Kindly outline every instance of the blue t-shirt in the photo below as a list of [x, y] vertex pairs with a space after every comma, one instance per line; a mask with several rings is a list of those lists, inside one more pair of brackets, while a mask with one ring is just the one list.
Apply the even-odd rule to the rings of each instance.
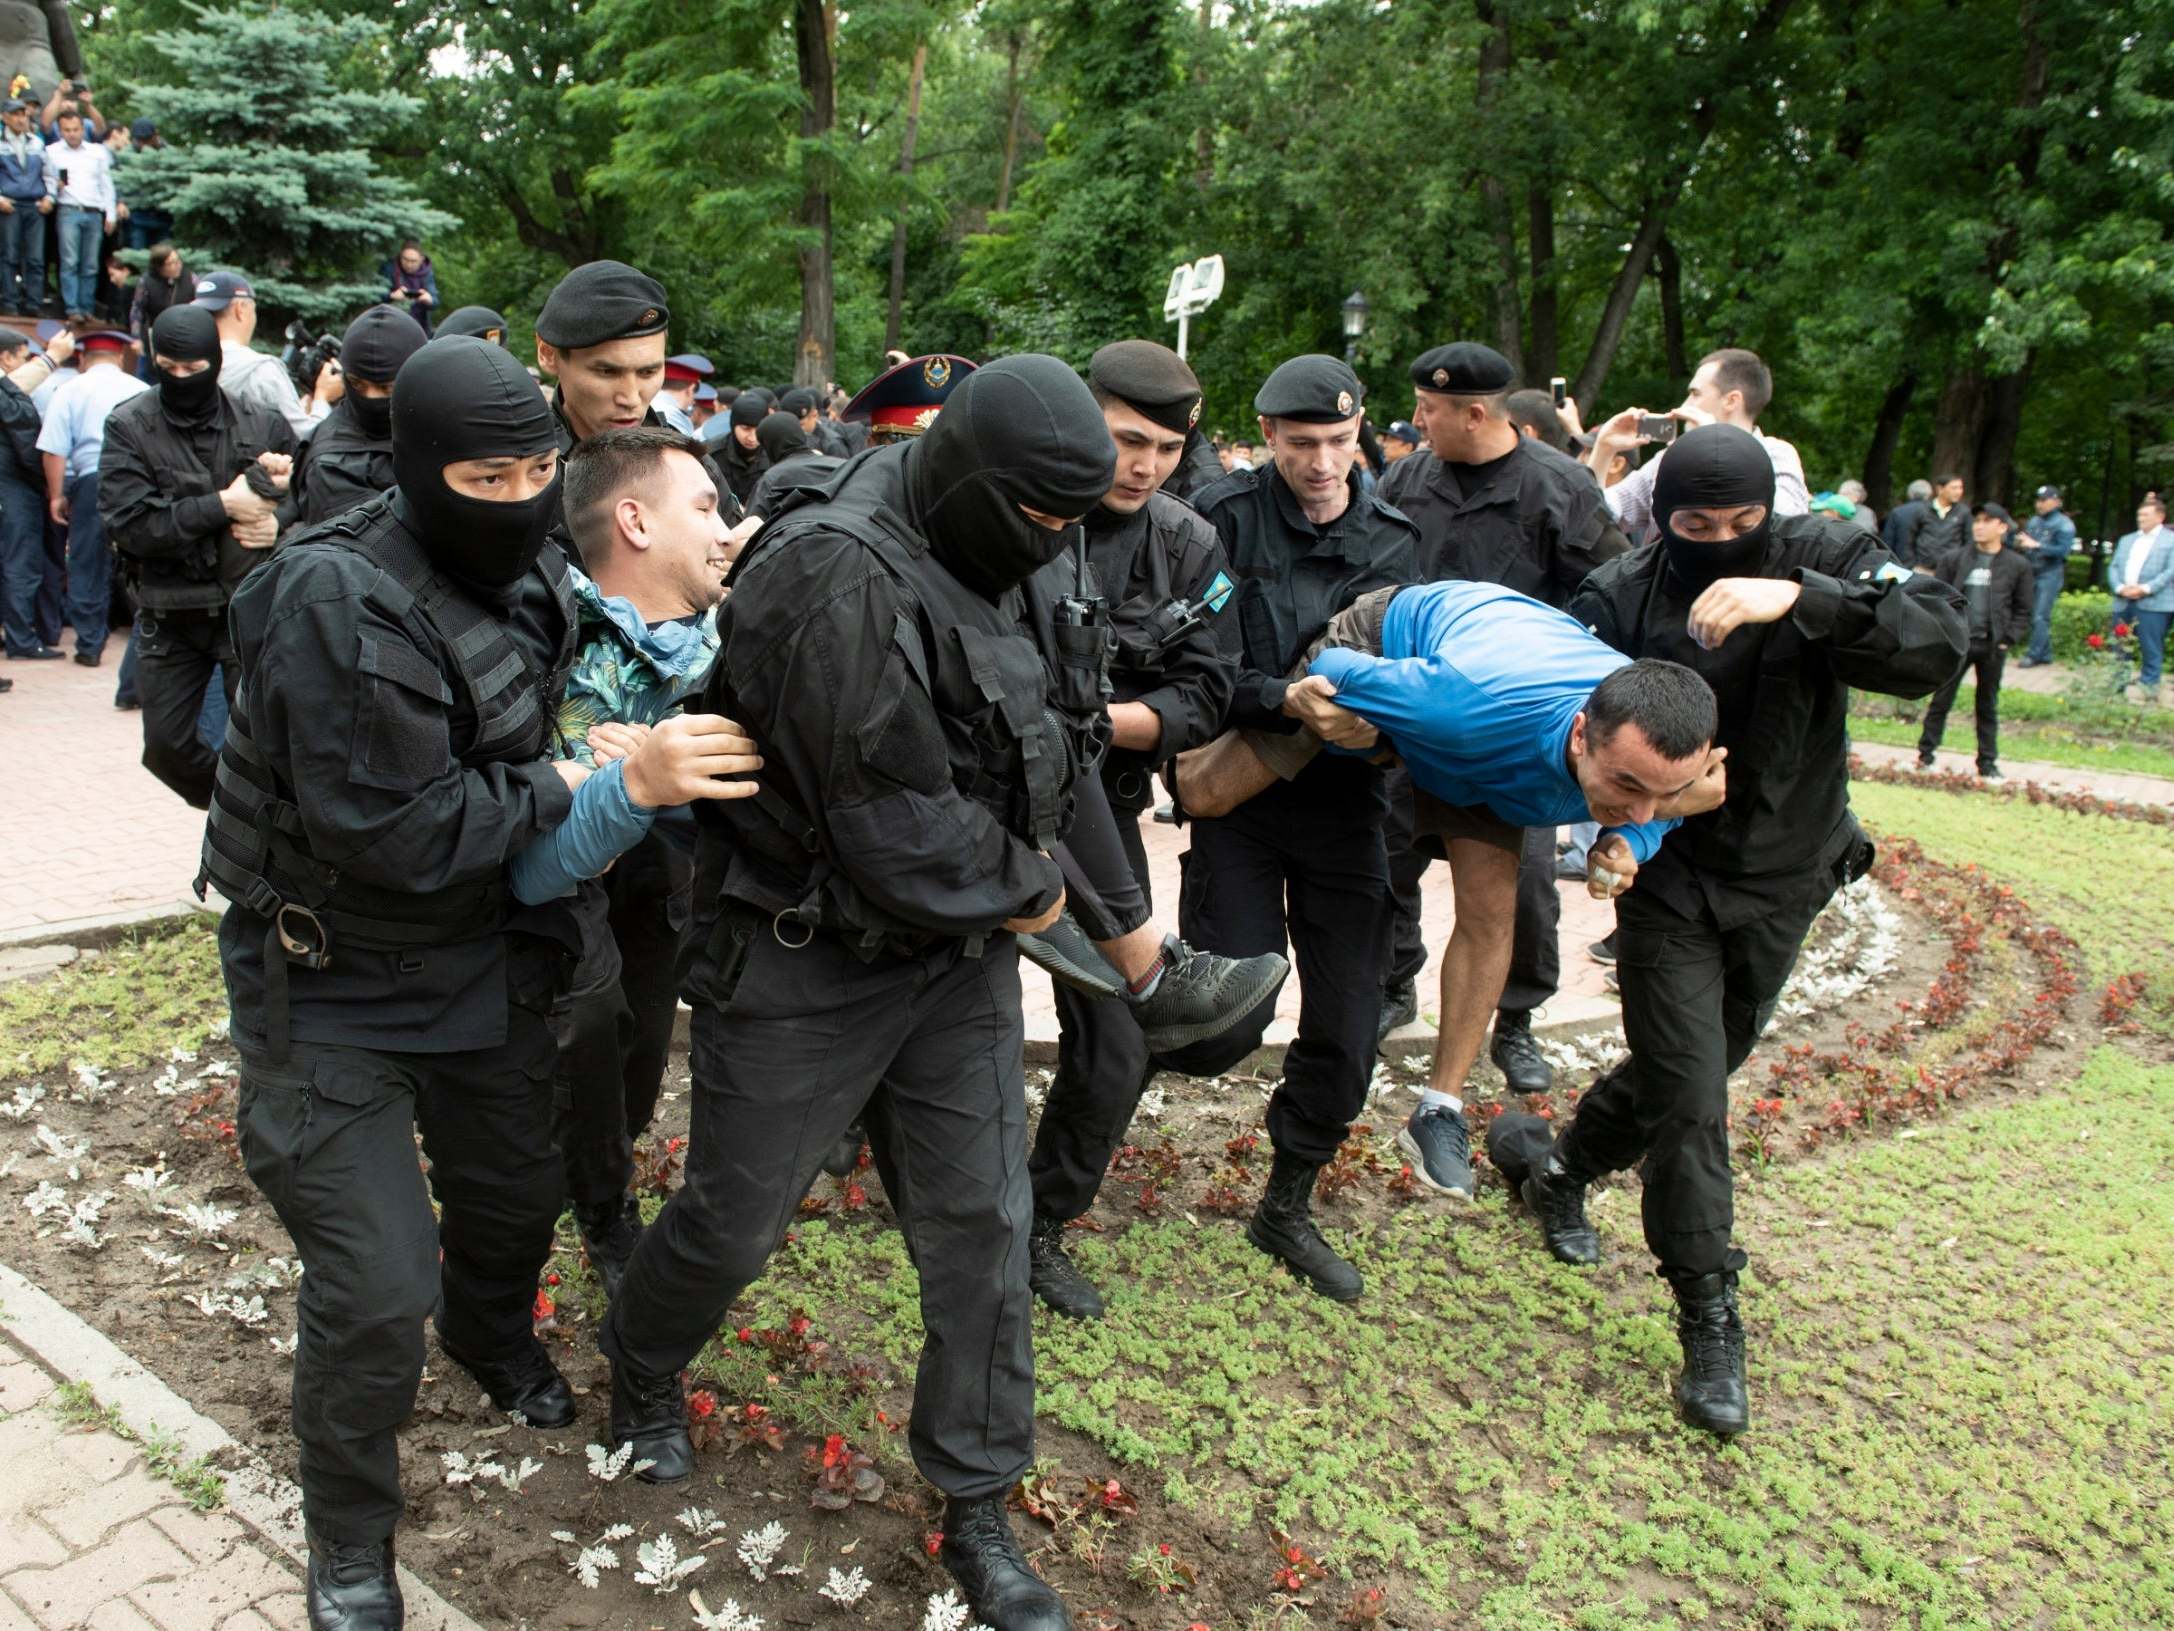
[[64, 457], [69, 479], [98, 472], [107, 418], [122, 403], [150, 388], [121, 364], [99, 364], [75, 374], [57, 372], [39, 386], [39, 393], [52, 384], [54, 393], [42, 404], [44, 417], [37, 443], [38, 451]]
[[[1603, 678], [1630, 662], [1566, 614], [1497, 584], [1447, 581], [1403, 590], [1393, 597], [1383, 625], [1380, 657], [1349, 649], [1325, 649], [1309, 669], [1335, 685], [1338, 703], [1365, 718], [1388, 737], [1418, 786], [1447, 804], [1487, 806], [1507, 822], [1548, 827], [1591, 820], [1585, 797], [1567, 762], [1567, 746], [1573, 722]], [[1640, 863], [1650, 858], [1675, 820], [1611, 829], [1620, 832]]]

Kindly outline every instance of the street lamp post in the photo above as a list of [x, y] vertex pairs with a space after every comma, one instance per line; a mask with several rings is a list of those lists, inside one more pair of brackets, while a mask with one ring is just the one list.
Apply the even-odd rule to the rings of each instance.
[[1345, 339], [1345, 362], [1354, 366], [1358, 341], [1365, 331], [1368, 319], [1369, 305], [1362, 291], [1354, 290], [1342, 304], [1342, 326]]

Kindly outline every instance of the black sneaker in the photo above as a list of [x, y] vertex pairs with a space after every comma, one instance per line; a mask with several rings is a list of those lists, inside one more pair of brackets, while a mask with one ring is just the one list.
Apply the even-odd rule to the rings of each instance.
[[1920, 753], [1917, 757], [1914, 764], [1914, 770], [1920, 773], [1933, 771], [1936, 767], [1935, 758], [1929, 754]]
[[1982, 767], [1977, 771], [1977, 779], [1984, 783], [2002, 783], [2006, 779], [2003, 773], [1997, 765]]
[[595, 1207], [577, 1205], [574, 1209], [581, 1240], [590, 1265], [602, 1281], [608, 1301], [617, 1299], [626, 1270], [640, 1239], [642, 1228], [638, 1201], [629, 1193]]
[[1248, 1238], [1257, 1248], [1283, 1262], [1288, 1271], [1322, 1295], [1341, 1302], [1357, 1300], [1364, 1292], [1364, 1280], [1357, 1268], [1335, 1251], [1320, 1233], [1310, 1213], [1311, 1197], [1320, 1166], [1277, 1151], [1264, 1194], [1247, 1228]]
[[56, 647], [41, 645], [25, 651], [12, 651], [7, 653], [7, 659], [17, 661], [38, 661], [59, 660], [66, 656], [64, 652]]
[[510, 1416], [517, 1415], [530, 1427], [556, 1429], [571, 1425], [577, 1413], [570, 1388], [537, 1339], [531, 1336], [511, 1353], [490, 1360], [464, 1354], [446, 1341], [441, 1332], [439, 1340], [441, 1349], [483, 1386], [494, 1407]]
[[649, 1462], [635, 1474], [641, 1481], [654, 1484], [675, 1483], [690, 1477], [694, 1466], [694, 1452], [686, 1421], [685, 1397], [677, 1373], [655, 1378], [637, 1372], [625, 1364], [614, 1364], [609, 1434], [614, 1452], [630, 1442], [634, 1446], [632, 1462]]
[[1038, 933], [1017, 936], [1021, 956], [1050, 975], [1053, 980], [1096, 998], [1112, 998], [1126, 993], [1126, 982], [1123, 976], [1106, 958], [1069, 912], [1065, 911], [1047, 928]]
[[1723, 1272], [1671, 1282], [1678, 1304], [1677, 1328], [1685, 1362], [1673, 1391], [1686, 1423], [1726, 1439], [1746, 1431], [1749, 1419], [1743, 1328], [1738, 1307], [1735, 1274]]
[[1416, 985], [1411, 981], [1404, 982], [1385, 988], [1377, 1030], [1377, 1049], [1383, 1047], [1392, 1033], [1417, 1019]]
[[857, 1122], [843, 1134], [822, 1160], [822, 1171], [835, 1178], [847, 1178], [857, 1168], [866, 1136], [861, 1125]]
[[1398, 1147], [1410, 1162], [1415, 1176], [1430, 1189], [1468, 1201], [1474, 1197], [1476, 1186], [1470, 1155], [1469, 1130], [1461, 1112], [1444, 1105], [1421, 1105], [1397, 1136]]
[[1098, 1290], [1072, 1261], [1064, 1247], [1065, 1222], [1036, 1215], [1032, 1223], [1029, 1242], [1030, 1286], [1036, 1296], [1056, 1313], [1074, 1319], [1096, 1319], [1102, 1317], [1106, 1307]]
[[1592, 960], [1605, 965], [1613, 965], [1617, 962], [1616, 934], [1612, 931], [1608, 936], [1589, 945], [1586, 952]]
[[92, 668], [101, 666], [101, 655], [79, 651], [72, 656], [76, 665]]
[[338, 1545], [310, 1536], [305, 1605], [310, 1631], [402, 1631], [404, 1610], [391, 1540], [363, 1546]]
[[1529, 1013], [1498, 1012], [1490, 1052], [1490, 1059], [1503, 1074], [1510, 1090], [1522, 1094], [1545, 1094], [1553, 1088], [1553, 1071], [1531, 1034]]
[[941, 1561], [957, 1582], [975, 1621], [990, 1631], [1071, 1631], [1073, 1622], [1060, 1596], [1029, 1567], [1010, 1524], [1003, 1493], [978, 1498], [947, 1498], [942, 1524]]
[[1234, 1028], [1278, 992], [1290, 969], [1286, 958], [1275, 953], [1237, 960], [1195, 950], [1172, 935], [1164, 939], [1162, 975], [1145, 997], [1125, 995], [1153, 1053], [1163, 1053], [1211, 1040]]

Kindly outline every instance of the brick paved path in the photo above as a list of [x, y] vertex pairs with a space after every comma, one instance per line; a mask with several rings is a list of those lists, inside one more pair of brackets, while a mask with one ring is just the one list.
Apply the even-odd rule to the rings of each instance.
[[276, 1547], [230, 1515], [194, 1511], [173, 1485], [150, 1476], [139, 1447], [105, 1431], [66, 1428], [52, 1406], [55, 1378], [0, 1335], [0, 1631], [304, 1631], [306, 1622], [300, 1573]]

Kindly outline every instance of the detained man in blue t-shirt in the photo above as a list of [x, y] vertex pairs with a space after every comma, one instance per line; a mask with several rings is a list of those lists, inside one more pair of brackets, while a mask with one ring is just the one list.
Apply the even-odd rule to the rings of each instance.
[[1416, 789], [1415, 846], [1450, 861], [1456, 921], [1442, 961], [1440, 1023], [1427, 1091], [1398, 1141], [1422, 1182], [1468, 1200], [1475, 1193], [1460, 1092], [1485, 1038], [1509, 969], [1523, 828], [1594, 820], [1606, 829], [1590, 853], [1589, 888], [1599, 897], [1621, 892], [1679, 819], [1717, 807], [1725, 799], [1725, 750], [1713, 749], [1716, 703], [1706, 681], [1678, 663], [1625, 659], [1564, 613], [1496, 584], [1448, 581], [1362, 595], [1301, 660], [1292, 693], [1311, 692], [1294, 733], [1234, 732], [1179, 760], [1179, 801], [1189, 814], [1215, 816], [1298, 771], [1319, 751], [1391, 752], [1404, 761]]

